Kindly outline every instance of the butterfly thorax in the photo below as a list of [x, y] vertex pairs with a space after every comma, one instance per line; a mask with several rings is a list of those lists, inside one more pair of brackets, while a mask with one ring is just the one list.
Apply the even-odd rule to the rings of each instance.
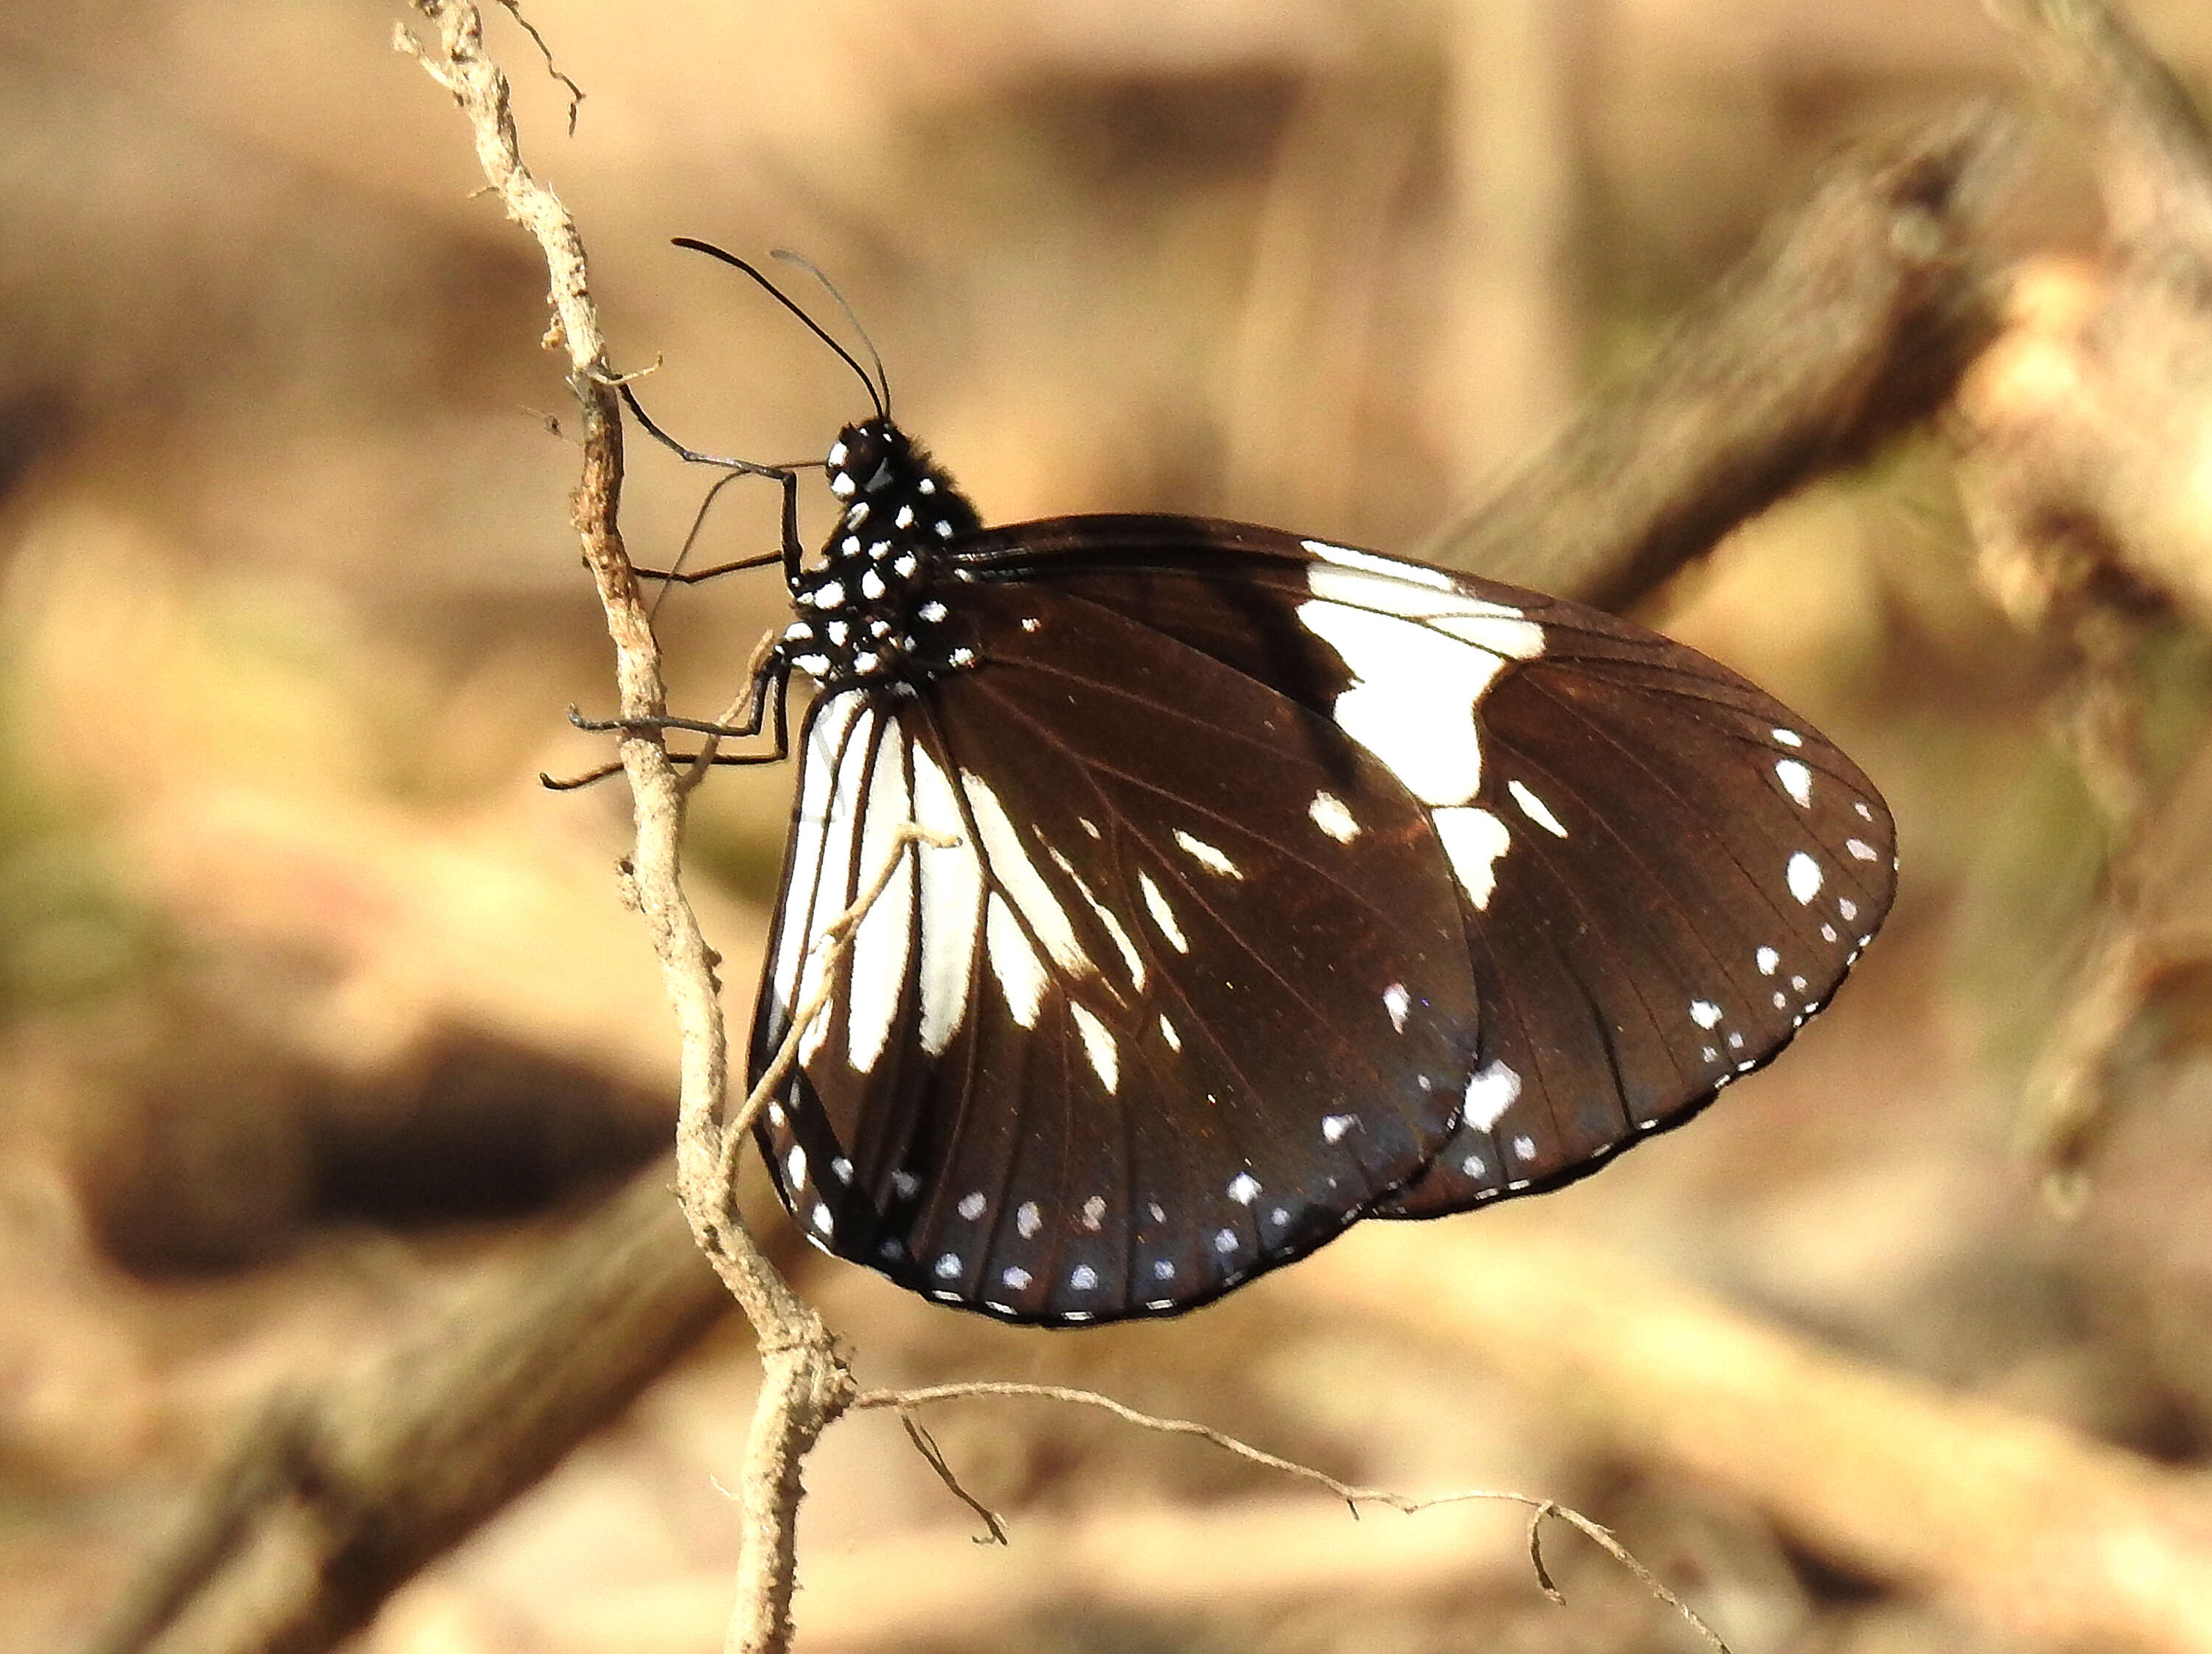
[[949, 476], [886, 417], [846, 427], [827, 454], [830, 488], [846, 508], [816, 563], [794, 576], [790, 589], [799, 615], [782, 635], [784, 657], [831, 692], [866, 683], [916, 684], [971, 664], [974, 656], [948, 631], [946, 606], [932, 594], [944, 575], [945, 547], [981, 527], [978, 514]]

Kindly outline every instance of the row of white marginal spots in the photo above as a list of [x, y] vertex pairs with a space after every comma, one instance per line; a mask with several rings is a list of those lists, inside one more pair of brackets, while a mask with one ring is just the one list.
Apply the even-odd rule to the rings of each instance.
[[[1816, 854], [1802, 848], [1790, 854], [1783, 873], [1788, 892], [1801, 906], [1810, 907], [1826, 885], [1826, 875]], [[1801, 759], [1785, 756], [1774, 761], [1773, 771], [1783, 789], [1801, 810], [1812, 808], [1814, 773]], [[1723, 1008], [1713, 1000], [1701, 998], [1691, 1000], [1688, 1014], [1698, 1028], [1713, 1033], [1727, 1018]], [[1761, 977], [1777, 978], [1784, 964], [1781, 951], [1772, 945], [1760, 945], [1755, 951], [1753, 962]], [[1805, 975], [1792, 973], [1787, 978], [1789, 993], [1778, 987], [1771, 994], [1776, 1011], [1790, 1010], [1791, 994], [1804, 995], [1810, 987]], [[1866, 840], [1853, 835], [1845, 840], [1844, 851], [1855, 860], [1869, 862], [1879, 860], [1880, 852]], [[1779, 746], [1795, 751], [1803, 747], [1803, 737], [1789, 728], [1775, 727], [1768, 733]], [[1861, 911], [1853, 898], [1839, 895], [1833, 899], [1837, 915], [1847, 924], [1856, 923]], [[1819, 1000], [1804, 1000], [1791, 1015], [1791, 1027], [1796, 1028], [1821, 1006]], [[1758, 1066], [1755, 1057], [1735, 1061], [1733, 1070], [1717, 1079], [1717, 1086]], [[1819, 930], [1824, 943], [1838, 946], [1843, 939], [1832, 921], [1823, 921]], [[1746, 1039], [1741, 1031], [1729, 1030], [1723, 1041], [1730, 1054], [1742, 1051]], [[1870, 933], [1860, 934], [1844, 962], [1847, 969], [1872, 939]], [[1853, 813], [1870, 824], [1875, 816], [1865, 800], [1853, 800]], [[1706, 1045], [1700, 1052], [1704, 1061], [1718, 1064], [1725, 1060], [1718, 1046]], [[1638, 1122], [1647, 1130], [1656, 1122]]]

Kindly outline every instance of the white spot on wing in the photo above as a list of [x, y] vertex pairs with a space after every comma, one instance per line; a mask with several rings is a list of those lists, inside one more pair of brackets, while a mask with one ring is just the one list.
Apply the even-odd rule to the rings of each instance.
[[1073, 1269], [1068, 1279], [1071, 1288], [1079, 1291], [1088, 1291], [1095, 1289], [1097, 1285], [1098, 1279], [1096, 1270], [1089, 1264], [1079, 1264]]
[[807, 1159], [803, 1149], [796, 1146], [790, 1148], [786, 1164], [787, 1189], [794, 1192], [805, 1186], [807, 1172]]
[[1015, 1216], [1018, 1232], [1024, 1239], [1033, 1238], [1042, 1226], [1042, 1213], [1036, 1201], [1024, 1201], [1017, 1209]]
[[1015, 1291], [1024, 1291], [1031, 1283], [1032, 1278], [1028, 1271], [1017, 1266], [1006, 1268], [1002, 1274], [1002, 1284]]
[[1226, 1192], [1230, 1199], [1242, 1205], [1250, 1205], [1260, 1192], [1261, 1185], [1247, 1172], [1241, 1172], [1228, 1184]]
[[1471, 1078], [1466, 1089], [1462, 1122], [1465, 1127], [1485, 1131], [1492, 1129], [1520, 1093], [1522, 1082], [1516, 1071], [1495, 1058]]
[[1308, 815], [1320, 829], [1340, 843], [1349, 844], [1359, 835], [1360, 828], [1346, 806], [1333, 794], [1324, 791], [1317, 793], [1308, 809]]
[[1347, 1113], [1325, 1116], [1321, 1123], [1322, 1134], [1326, 1142], [1333, 1145], [1340, 1140], [1358, 1122], [1356, 1115]]
[[1811, 794], [1811, 771], [1803, 763], [1793, 758], [1778, 760], [1774, 766], [1775, 774], [1791, 799], [1802, 807], [1809, 807]]
[[1173, 833], [1174, 841], [1188, 854], [1215, 874], [1242, 880], [1243, 873], [1227, 854], [1214, 846], [1182, 830], [1177, 830]]
[[1823, 873], [1817, 860], [1807, 852], [1800, 851], [1791, 855], [1787, 865], [1786, 878], [1790, 894], [1802, 904], [1809, 903], [1820, 889], [1823, 882]]
[[1561, 839], [1568, 837], [1568, 830], [1543, 801], [1516, 778], [1508, 781], [1508, 790], [1522, 811], [1529, 819]]
[[1456, 879], [1476, 909], [1486, 910], [1495, 888], [1496, 862], [1510, 848], [1510, 836], [1502, 819], [1486, 809], [1474, 806], [1436, 810], [1431, 818]]
[[1109, 1094], [1118, 1089], [1118, 1053], [1113, 1035], [1095, 1015], [1079, 1004], [1070, 1005], [1090, 1064]]
[[957, 1255], [948, 1252], [939, 1258], [934, 1266], [934, 1273], [939, 1279], [951, 1280], [961, 1273], [961, 1263]]
[[827, 1205], [817, 1201], [811, 1214], [811, 1219], [814, 1228], [825, 1237], [833, 1236], [834, 1231], [834, 1217]]
[[1080, 1219], [1083, 1227], [1090, 1232], [1097, 1233], [1102, 1227], [1106, 1211], [1106, 1203], [1103, 1196], [1093, 1195], [1086, 1199], [1080, 1209]]
[[958, 1202], [956, 1209], [962, 1219], [972, 1221], [980, 1217], [985, 1209], [986, 1201], [981, 1191], [971, 1191]]
[[[1474, 647], [1424, 624], [1338, 602], [1313, 601], [1299, 605], [1298, 617], [1309, 630], [1333, 646], [1352, 674], [1353, 683], [1337, 697], [1330, 715], [1340, 729], [1376, 757], [1423, 802], [1434, 806], [1459, 806], [1474, 797], [1480, 780], [1482, 753], [1473, 708], [1514, 653]], [[1494, 625], [1528, 626], [1527, 622], [1492, 622]], [[1318, 567], [1310, 571], [1310, 581], [1325, 572]]]
[[1382, 994], [1382, 1000], [1395, 1031], [1403, 1031], [1411, 997], [1403, 984], [1393, 983]]
[[1801, 748], [1803, 744], [1802, 738], [1796, 732], [1785, 728], [1778, 727], [1771, 730], [1770, 734], [1774, 740], [1780, 744], [1791, 748]]
[[1723, 1015], [1719, 1005], [1704, 1000], [1692, 1000], [1689, 1009], [1691, 1019], [1701, 1028], [1710, 1030], [1717, 1025]]
[[1758, 970], [1763, 975], [1771, 975], [1778, 967], [1780, 956], [1774, 947], [1763, 946], [1757, 950], [1755, 958]]
[[1846, 840], [1845, 849], [1855, 859], [1869, 862], [1878, 860], [1878, 854], [1871, 845], [1860, 839], [1854, 837]]

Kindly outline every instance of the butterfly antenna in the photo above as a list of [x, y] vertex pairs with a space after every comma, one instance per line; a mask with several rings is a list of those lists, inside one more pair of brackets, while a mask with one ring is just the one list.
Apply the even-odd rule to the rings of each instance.
[[853, 307], [823, 270], [802, 254], [789, 249], [772, 249], [772, 258], [799, 266], [812, 276], [835, 301], [867, 349], [881, 387], [879, 410], [888, 419], [891, 398], [887, 375], [881, 356]]
[[[673, 245], [707, 254], [744, 273], [793, 315], [833, 351], [861, 379], [878, 417], [889, 418], [887, 395], [878, 390], [877, 383], [854, 357], [803, 309], [750, 263], [714, 245], [694, 238], [680, 236], [673, 239]], [[882, 372], [879, 359], [877, 372]]]

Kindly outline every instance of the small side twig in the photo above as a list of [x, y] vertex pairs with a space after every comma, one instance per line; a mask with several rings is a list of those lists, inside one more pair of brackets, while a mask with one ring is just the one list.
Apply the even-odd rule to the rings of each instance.
[[973, 1381], [892, 1390], [863, 1390], [851, 1399], [851, 1411], [886, 1409], [896, 1412], [918, 1448], [955, 1494], [982, 1515], [1000, 1542], [1006, 1542], [1000, 1522], [963, 1489], [931, 1441], [926, 1446], [912, 1415], [918, 1408], [955, 1400], [982, 1398], [1028, 1398], [1092, 1408], [1138, 1427], [1160, 1433], [1195, 1438], [1245, 1461], [1323, 1488], [1357, 1511], [1363, 1505], [1379, 1505], [1406, 1514], [1479, 1500], [1517, 1504], [1529, 1510], [1528, 1546], [1533, 1570], [1545, 1595], [1556, 1603], [1565, 1602], [1541, 1557], [1540, 1528], [1547, 1517], [1561, 1520], [1594, 1541], [1721, 1654], [1728, 1654], [1727, 1645], [1686, 1603], [1628, 1551], [1610, 1531], [1584, 1515], [1548, 1499], [1504, 1490], [1468, 1489], [1438, 1495], [1416, 1496], [1378, 1487], [1347, 1483], [1313, 1466], [1276, 1455], [1195, 1420], [1149, 1414], [1100, 1393], [1074, 1387], [1012, 1381]]

